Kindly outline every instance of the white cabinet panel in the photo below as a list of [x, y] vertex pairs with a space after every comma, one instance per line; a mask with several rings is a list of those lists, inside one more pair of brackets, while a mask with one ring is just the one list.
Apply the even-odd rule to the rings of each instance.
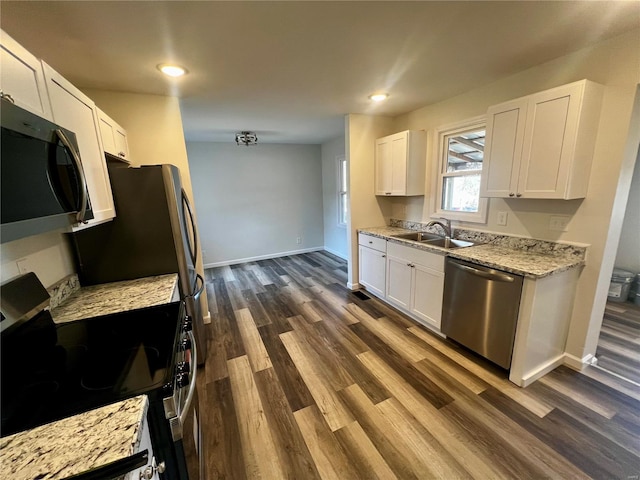
[[386, 299], [394, 305], [406, 311], [424, 324], [440, 329], [444, 284], [444, 256], [419, 249], [393, 243], [389, 243], [388, 247], [387, 268], [387, 292]]
[[411, 305], [411, 283], [412, 271], [411, 264], [405, 259], [387, 256], [387, 284], [386, 297], [388, 301], [397, 306], [404, 309], [409, 310]]
[[0, 30], [0, 41], [1, 45], [0, 52], [0, 90], [3, 96], [8, 96], [18, 106], [48, 120], [52, 120], [51, 110], [43, 73], [41, 62], [3, 31]]
[[360, 245], [359, 250], [359, 283], [378, 296], [383, 297], [385, 293], [386, 277], [386, 254], [382, 252], [366, 247]]
[[407, 196], [424, 195], [426, 152], [426, 146], [425, 131], [404, 131], [395, 134], [380, 138], [376, 140], [375, 177], [375, 194], [383, 196]]
[[603, 87], [586, 79], [488, 108], [487, 120], [487, 142], [485, 148], [485, 173], [482, 178], [481, 197], [502, 197], [564, 199], [582, 198], [586, 197], [599, 116]]
[[416, 264], [413, 270], [413, 286], [411, 308], [412, 313], [424, 321], [440, 330], [441, 322], [444, 282], [444, 273]]
[[129, 161], [129, 153], [126, 132], [121, 126], [105, 113], [101, 110], [97, 108], [99, 121], [100, 130], [104, 151], [114, 156], [126, 161]]
[[95, 218], [81, 228], [115, 217], [114, 203], [101, 141], [98, 117], [95, 105], [90, 99], [49, 66], [43, 62], [44, 73], [52, 109], [53, 118], [54, 122], [74, 132], [77, 138], [82, 163], [85, 174], [93, 212]]

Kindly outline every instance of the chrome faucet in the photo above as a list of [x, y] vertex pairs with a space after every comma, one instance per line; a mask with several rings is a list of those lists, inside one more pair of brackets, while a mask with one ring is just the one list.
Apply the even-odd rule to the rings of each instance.
[[451, 222], [450, 220], [445, 218], [441, 218], [441, 220], [444, 220], [446, 224], [441, 223], [443, 222], [437, 221], [432, 221], [428, 222], [426, 226], [428, 227], [437, 225], [441, 227], [443, 230], [445, 234], [445, 238], [449, 238], [448, 239], [452, 238], [452, 231]]

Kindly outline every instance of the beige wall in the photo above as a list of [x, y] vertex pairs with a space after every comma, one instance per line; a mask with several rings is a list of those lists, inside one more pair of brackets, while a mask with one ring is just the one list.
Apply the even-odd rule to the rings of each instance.
[[[102, 111], [111, 117], [126, 130], [132, 165], [170, 163], [180, 168], [183, 186], [191, 202], [196, 217], [194, 198], [178, 97], [173, 97], [84, 89], [84, 93], [90, 97]], [[201, 296], [203, 312], [208, 316], [208, 308], [206, 295]], [[203, 277], [202, 254], [200, 250], [197, 270]]]
[[[585, 78], [605, 85], [605, 90], [587, 199], [570, 201], [548, 200], [490, 199], [488, 224], [465, 224], [471, 228], [552, 240], [590, 244], [587, 264], [580, 278], [567, 347], [567, 352], [578, 358], [594, 353], [606, 298], [606, 293], [617, 242], [615, 232], [620, 230], [622, 215], [614, 214], [614, 199], [618, 203], [626, 201], [634, 159], [624, 155], [629, 129], [635, 90], [640, 78], [640, 56], [637, 49], [640, 44], [640, 29], [536, 67], [437, 104], [420, 109], [395, 119], [394, 131], [409, 129], [424, 129], [432, 132], [436, 127], [483, 114], [490, 105]], [[394, 216], [405, 214], [404, 218], [416, 221], [429, 221], [432, 198], [427, 195], [413, 199], [393, 200], [392, 211]], [[571, 216], [568, 232], [555, 232], [548, 229], [549, 215], [559, 213]], [[436, 160], [433, 151], [434, 138], [430, 137], [427, 171], [433, 175]], [[505, 228], [496, 224], [497, 211], [508, 211], [508, 224]], [[433, 178], [427, 178], [427, 186], [433, 185]], [[614, 234], [609, 238], [610, 228]]]
[[374, 196], [374, 163], [375, 139], [393, 133], [393, 119], [389, 117], [351, 114], [345, 117], [345, 124], [346, 152], [349, 176], [349, 194], [350, 216], [347, 229], [347, 240], [349, 260], [348, 280], [350, 287], [358, 283], [358, 256], [357, 229], [367, 227], [384, 225], [389, 219], [391, 205], [387, 198]]

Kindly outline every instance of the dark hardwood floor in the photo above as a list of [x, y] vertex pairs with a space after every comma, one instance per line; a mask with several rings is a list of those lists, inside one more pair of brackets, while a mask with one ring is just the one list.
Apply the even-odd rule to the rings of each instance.
[[606, 307], [596, 355], [600, 367], [640, 384], [640, 307], [629, 302], [621, 303], [608, 302]]
[[522, 479], [638, 479], [640, 475], [640, 391], [601, 371], [581, 374], [562, 366], [524, 390], [508, 382], [506, 372], [434, 334], [378, 300], [346, 290], [346, 262], [325, 252], [306, 254], [207, 270], [207, 292], [213, 320], [210, 326], [209, 353], [199, 385], [207, 479], [429, 479], [433, 478]]

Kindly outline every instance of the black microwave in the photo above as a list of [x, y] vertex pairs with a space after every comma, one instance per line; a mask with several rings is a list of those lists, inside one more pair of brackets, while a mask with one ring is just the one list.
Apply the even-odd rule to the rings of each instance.
[[0, 182], [0, 219], [1, 223], [0, 238], [2, 243], [32, 235], [85, 222], [93, 217], [91, 206], [75, 134], [70, 131], [19, 107], [4, 99], [0, 106], [1, 125], [0, 160], [1, 169]]

